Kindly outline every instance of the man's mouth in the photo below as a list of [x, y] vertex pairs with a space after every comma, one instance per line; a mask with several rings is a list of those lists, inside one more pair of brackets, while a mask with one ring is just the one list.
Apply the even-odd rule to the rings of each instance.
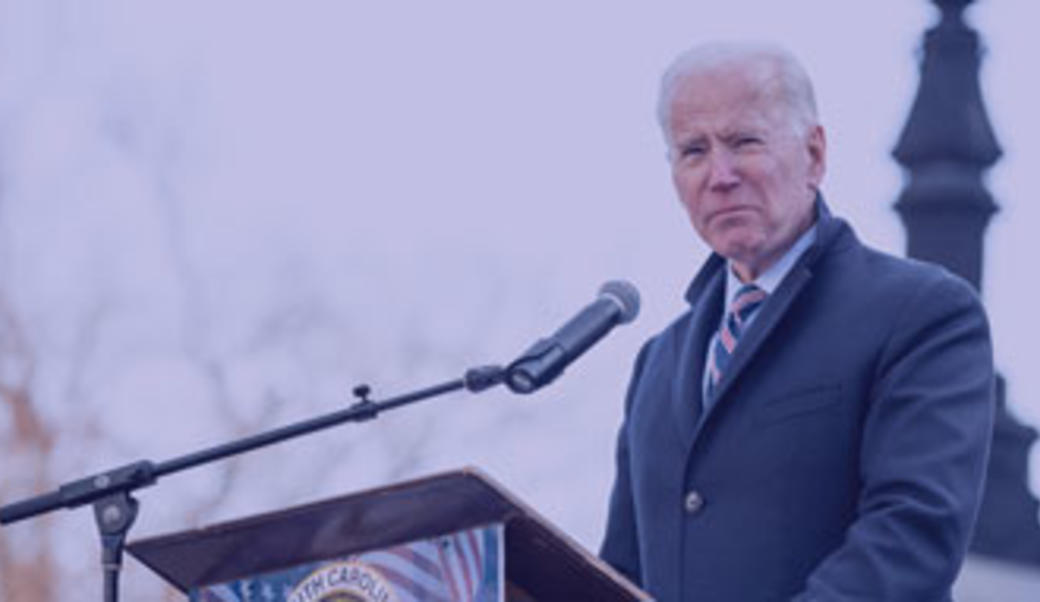
[[706, 219], [710, 222], [719, 219], [723, 219], [743, 214], [755, 212], [756, 208], [749, 205], [739, 205], [735, 206], [731, 206], [716, 210], [710, 213]]

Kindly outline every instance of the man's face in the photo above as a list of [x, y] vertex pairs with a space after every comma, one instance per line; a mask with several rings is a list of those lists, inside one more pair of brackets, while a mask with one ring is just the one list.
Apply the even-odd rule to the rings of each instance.
[[753, 78], [746, 69], [722, 68], [707, 72], [688, 75], [678, 82], [671, 104], [668, 125], [670, 158], [674, 185], [696, 231], [713, 250], [734, 262], [738, 274], [745, 280], [753, 279], [773, 264], [813, 221], [813, 199], [824, 170], [825, 139], [819, 125], [806, 132], [797, 132], [787, 103], [780, 97], [775, 86]]

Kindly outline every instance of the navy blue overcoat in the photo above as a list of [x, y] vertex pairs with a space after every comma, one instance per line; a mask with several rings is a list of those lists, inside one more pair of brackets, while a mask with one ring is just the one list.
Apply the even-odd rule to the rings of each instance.
[[994, 414], [994, 376], [987, 319], [972, 287], [939, 267], [882, 254], [861, 244], [848, 225], [817, 201], [817, 239], [771, 295], [739, 343], [708, 415], [701, 416], [701, 385], [706, 346], [721, 317], [725, 261], [711, 256], [688, 290], [689, 311], [644, 345], [636, 361], [617, 444], [617, 470], [601, 556], [662, 602], [810, 602], [938, 602], [946, 600], [967, 548], [980, 499]]

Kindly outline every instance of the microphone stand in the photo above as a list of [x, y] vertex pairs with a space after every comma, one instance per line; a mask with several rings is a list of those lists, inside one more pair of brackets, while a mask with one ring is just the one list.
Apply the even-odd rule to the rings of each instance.
[[359, 400], [346, 409], [313, 418], [158, 463], [143, 460], [61, 485], [57, 490], [0, 507], [0, 524], [5, 525], [63, 508], [69, 509], [91, 503], [101, 542], [105, 602], [118, 602], [119, 573], [126, 536], [138, 514], [139, 502], [131, 495], [133, 491], [154, 484], [160, 477], [220, 460], [347, 422], [359, 422], [376, 418], [381, 412], [465, 388], [471, 392], [479, 392], [499, 384], [508, 370], [497, 366], [484, 366], [468, 370], [464, 377], [384, 401], [372, 401], [367, 397], [371, 389], [365, 385], [357, 386], [353, 392]]

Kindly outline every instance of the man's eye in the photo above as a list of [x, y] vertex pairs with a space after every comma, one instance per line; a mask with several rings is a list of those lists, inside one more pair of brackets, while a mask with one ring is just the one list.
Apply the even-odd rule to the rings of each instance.
[[762, 140], [758, 138], [753, 136], [741, 136], [736, 139], [735, 144], [738, 148], [741, 147], [746, 147], [758, 145]]
[[701, 155], [705, 152], [705, 148], [701, 145], [689, 145], [681, 148], [681, 155], [685, 157], [697, 156]]

